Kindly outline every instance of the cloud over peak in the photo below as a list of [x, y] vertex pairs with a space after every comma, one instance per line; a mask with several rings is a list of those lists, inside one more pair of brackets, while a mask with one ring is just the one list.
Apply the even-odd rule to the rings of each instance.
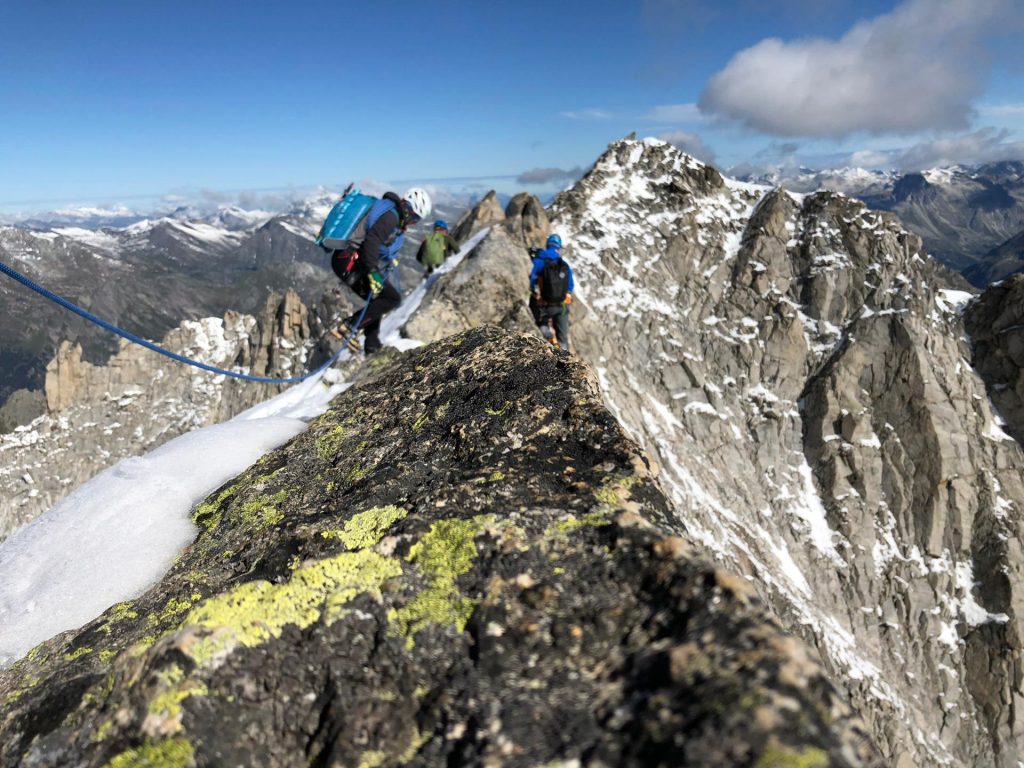
[[986, 38], [1007, 21], [1024, 17], [1024, 10], [1017, 0], [908, 0], [890, 13], [857, 24], [838, 40], [808, 39], [785, 42], [774, 37], [740, 52], [709, 81], [698, 103], [702, 111], [741, 122], [752, 129], [780, 136], [841, 138], [859, 132], [909, 134], [930, 130], [961, 130], [967, 127], [973, 101], [981, 94], [989, 65], [985, 49]]

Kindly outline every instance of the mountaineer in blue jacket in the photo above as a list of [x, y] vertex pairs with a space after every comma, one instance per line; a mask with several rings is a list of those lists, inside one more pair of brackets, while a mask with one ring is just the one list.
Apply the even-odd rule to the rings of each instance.
[[[358, 329], [365, 333], [363, 350], [368, 356], [382, 349], [379, 333], [382, 317], [401, 304], [401, 294], [391, 282], [383, 278], [383, 273], [396, 264], [399, 251], [403, 243], [406, 228], [429, 215], [432, 205], [428, 193], [420, 188], [411, 188], [401, 199], [393, 192], [387, 193], [372, 207], [366, 218], [374, 223], [367, 230], [364, 238], [358, 249], [358, 258], [353, 269], [351, 265], [352, 254], [337, 250], [332, 257], [332, 270], [364, 300], [371, 299]], [[350, 338], [349, 345], [358, 348], [353, 330], [362, 312], [362, 307], [340, 323], [335, 335], [339, 338]]]
[[564, 350], [569, 351], [569, 310], [574, 289], [574, 276], [571, 268], [561, 257], [562, 241], [559, 235], [553, 234], [547, 240], [545, 249], [532, 254], [533, 265], [530, 275], [530, 310], [544, 338], [554, 344], [556, 338], [559, 346]]

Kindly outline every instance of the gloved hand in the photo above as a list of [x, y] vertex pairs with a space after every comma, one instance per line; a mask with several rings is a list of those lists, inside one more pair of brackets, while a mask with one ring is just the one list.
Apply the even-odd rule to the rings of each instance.
[[367, 276], [369, 289], [372, 297], [376, 298], [381, 292], [384, 286], [384, 280], [381, 273], [374, 271]]
[[564, 301], [565, 306], [566, 305], [570, 305], [572, 302], [572, 294], [570, 293], [566, 293]]

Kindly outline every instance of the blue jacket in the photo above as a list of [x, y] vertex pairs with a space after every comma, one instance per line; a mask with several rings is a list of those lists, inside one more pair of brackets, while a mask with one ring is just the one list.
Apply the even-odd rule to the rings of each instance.
[[[558, 251], [554, 249], [547, 249], [539, 252], [532, 260], [533, 265], [530, 277], [530, 290], [533, 291], [536, 287], [537, 281], [543, 270], [545, 261], [556, 261], [562, 257]], [[570, 293], [574, 291], [574, 278], [572, 268], [566, 263], [568, 270], [568, 284]]]

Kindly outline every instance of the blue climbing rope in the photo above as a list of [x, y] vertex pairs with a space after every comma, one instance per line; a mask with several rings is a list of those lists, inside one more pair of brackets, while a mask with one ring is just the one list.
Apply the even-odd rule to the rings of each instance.
[[[179, 362], [214, 373], [246, 381], [273, 384], [291, 384], [301, 382], [323, 371], [335, 363], [355, 336], [372, 300], [372, 294], [368, 298], [357, 320], [337, 352], [326, 362], [318, 368], [301, 376], [286, 378], [275, 378], [249, 375], [216, 367], [185, 357], [118, 327], [50, 291], [0, 261], [0, 271], [31, 290], [87, 320], [130, 341]], [[390, 270], [389, 266], [382, 275], [386, 282]]]

